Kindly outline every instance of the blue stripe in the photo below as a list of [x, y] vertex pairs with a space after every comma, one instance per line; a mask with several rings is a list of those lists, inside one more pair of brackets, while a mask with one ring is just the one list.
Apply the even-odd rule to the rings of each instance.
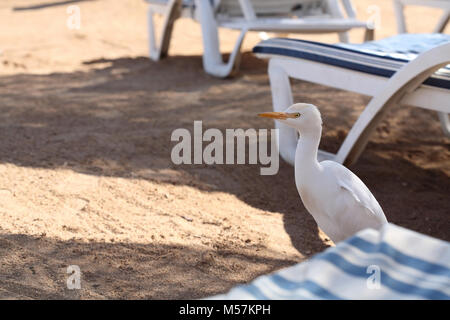
[[[445, 300], [449, 300], [450, 296], [438, 290], [423, 288], [394, 279], [390, 275], [381, 269], [380, 283], [394, 291], [404, 294], [418, 296], [426, 299]], [[331, 263], [344, 272], [353, 276], [367, 279], [368, 275], [365, 268], [351, 263], [338, 254], [331, 252], [324, 252], [324, 253], [317, 255], [314, 259], [324, 260]]]
[[[300, 282], [296, 282], [290, 281], [281, 276], [277, 274], [272, 274], [274, 275], [267, 276], [272, 283], [282, 289], [288, 291], [288, 295], [279, 295], [278, 297], [281, 299], [287, 298], [288, 299], [308, 299], [305, 296], [296, 294], [291, 291], [302, 289], [308, 291], [314, 295], [320, 298], [331, 300], [342, 300], [342, 298], [335, 295], [327, 290], [316, 283], [312, 281], [308, 280]], [[254, 281], [253, 283], [239, 287], [239, 289], [243, 290], [252, 295], [255, 299], [264, 300], [270, 299], [257, 286]]]
[[255, 299], [262, 300], [268, 300], [269, 298], [265, 295], [262, 292], [257, 286], [252, 283], [247, 285], [246, 285], [238, 287], [238, 288], [243, 290], [247, 292], [252, 295]]
[[290, 290], [288, 291], [303, 289], [308, 291], [317, 296], [325, 299], [334, 300], [339, 300], [343, 299], [339, 297], [312, 281], [308, 280], [300, 282], [294, 282], [286, 279], [278, 274], [273, 274], [275, 275], [270, 276], [271, 279], [276, 285], [285, 290]]
[[[385, 77], [390, 78], [396, 71], [378, 67], [374, 65], [370, 66], [356, 62], [358, 55], [363, 55], [375, 57], [378, 59], [386, 59], [404, 63], [409, 62], [409, 60], [397, 59], [354, 50], [337, 46], [329, 45], [303, 40], [294, 40], [298, 42], [304, 42], [313, 44], [317, 46], [329, 47], [338, 50], [353, 52], [355, 55], [355, 61], [348, 61], [321, 55], [318, 53], [312, 53], [298, 50], [276, 47], [268, 47], [264, 46], [264, 42], [260, 45], [255, 46], [253, 50], [254, 53], [271, 54], [279, 55], [309, 60], [353, 70]], [[446, 79], [431, 77], [424, 81], [424, 84], [441, 88], [450, 89], [450, 81]]]
[[[322, 43], [318, 42], [305, 40], [297, 39], [275, 38], [273, 39], [276, 39], [286, 41], [292, 41], [302, 43], [307, 43], [318, 46], [326, 47], [334, 49], [338, 49], [341, 50], [358, 54], [366, 54], [364, 55], [380, 58], [380, 57], [381, 56], [376, 54], [365, 52], [360, 51], [355, 49], [351, 49], [346, 47], [342, 47], [331, 44]], [[384, 57], [385, 56], [381, 57], [381, 58], [394, 61], [401, 62], [409, 62], [409, 60], [391, 57], [388, 56]], [[265, 42], [260, 43], [263, 45], [264, 43]], [[270, 41], [271, 39], [270, 40], [266, 40], [266, 41]]]
[[398, 263], [415, 269], [425, 273], [430, 274], [441, 276], [445, 276], [450, 277], [450, 269], [444, 266], [434, 263], [430, 262], [405, 254], [391, 246], [385, 242], [374, 244], [361, 238], [357, 236], [354, 236], [346, 241], [346, 243], [355, 247], [366, 253], [374, 253], [378, 252], [383, 254], [391, 258]]
[[385, 77], [390, 77], [396, 72], [394, 71], [380, 68], [372, 66], [362, 65], [358, 63], [354, 62], [327, 57], [317, 54], [306, 52], [283, 48], [269, 47], [262, 47], [258, 46], [253, 49], [254, 53], [274, 54], [292, 57], [305, 59], [314, 61], [330, 65], [338, 66], [344, 68], [363, 72], [378, 75]]

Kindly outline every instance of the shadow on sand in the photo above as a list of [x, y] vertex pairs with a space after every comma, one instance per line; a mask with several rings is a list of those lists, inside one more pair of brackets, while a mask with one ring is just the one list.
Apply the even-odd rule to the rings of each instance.
[[[170, 159], [172, 144], [169, 138], [174, 129], [182, 127], [193, 131], [193, 120], [203, 120], [203, 128], [217, 128], [223, 131], [227, 128], [273, 128], [272, 122], [255, 117], [258, 112], [271, 110], [271, 97], [265, 63], [245, 53], [241, 73], [237, 78], [222, 80], [205, 75], [201, 67], [201, 57], [172, 57], [159, 63], [151, 62], [145, 58], [102, 59], [84, 62], [89, 71], [41, 75], [23, 74], [0, 77], [0, 162], [35, 168], [66, 168], [92, 175], [137, 178], [133, 173], [150, 168], [156, 174], [145, 178], [177, 185], [189, 185], [206, 192], [222, 191], [232, 194], [252, 207], [283, 214], [285, 228], [297, 250], [307, 255], [321, 251], [327, 247], [318, 236], [318, 230], [313, 220], [303, 207], [295, 187], [292, 167], [281, 161], [279, 173], [273, 176], [260, 176], [259, 165], [174, 165]], [[420, 160], [442, 163], [450, 144], [441, 135], [435, 115], [427, 111], [407, 109], [392, 111], [392, 117], [381, 124], [358, 164], [352, 168], [367, 184], [382, 205], [389, 220], [397, 224], [450, 241], [449, 222], [446, 213], [450, 188], [446, 165], [426, 168], [415, 164]], [[96, 267], [103, 269], [110, 282], [103, 292], [112, 291], [111, 297], [120, 297], [120, 287], [132, 278], [136, 280], [136, 296], [144, 298], [164, 298], [169, 285], [175, 292], [172, 297], [195, 298], [222, 291], [245, 279], [229, 279], [226, 272], [212, 280], [215, 285], [203, 287], [201, 269], [196, 268], [198, 261], [194, 257], [202, 255], [197, 248], [180, 247], [176, 265], [170, 265], [164, 257], [164, 249], [147, 244], [118, 244], [65, 242], [6, 234], [1, 237], [0, 249], [4, 249], [18, 237], [31, 246], [45, 245], [56, 257], [62, 249], [73, 253], [71, 258], [51, 267], [47, 272], [61, 269], [61, 274], [47, 277], [62, 289], [67, 264], [80, 264], [94, 276]], [[321, 107], [325, 125], [322, 146], [332, 151], [336, 149], [368, 98], [303, 82], [294, 82], [296, 101], [309, 101]], [[235, 256], [229, 252], [230, 257], [267, 265], [266, 272], [294, 262], [265, 259], [261, 261], [251, 256]], [[111, 246], [124, 267], [111, 267], [102, 255], [102, 248]], [[193, 285], [177, 287], [177, 272], [187, 272], [180, 266], [187, 263]], [[20, 289], [20, 294], [32, 297], [67, 297], [66, 293], [46, 293], [34, 288], [34, 292]], [[159, 279], [158, 286], [150, 291], [140, 290], [147, 285], [142, 275]], [[39, 252], [14, 272], [28, 272], [34, 260], [46, 255]], [[182, 178], [164, 173], [166, 168], [182, 172]], [[7, 276], [0, 280], [1, 288], [12, 288]], [[126, 271], [127, 259], [133, 259], [137, 268]], [[421, 135], [415, 134], [423, 121], [429, 124]], [[136, 257], [128, 254], [131, 245], [134, 251], [149, 252]], [[98, 166], [98, 159], [104, 160], [105, 166]], [[218, 259], [229, 259], [216, 252]], [[425, 202], [432, 205], [420, 207]], [[10, 255], [19, 254], [13, 250]]]
[[[295, 261], [275, 259], [250, 253], [246, 254], [238, 253], [227, 250], [207, 250], [197, 247], [178, 245], [161, 245], [130, 243], [85, 242], [74, 240], [64, 241], [43, 237], [33, 237], [21, 234], [0, 234], [0, 261], [2, 265], [2, 276], [0, 280], [0, 299], [97, 299], [196, 299], [227, 291], [234, 286], [247, 281], [253, 272], [266, 273], [276, 268], [292, 265]], [[67, 268], [71, 265], [79, 266], [81, 273], [81, 290], [67, 290], [68, 273]]]

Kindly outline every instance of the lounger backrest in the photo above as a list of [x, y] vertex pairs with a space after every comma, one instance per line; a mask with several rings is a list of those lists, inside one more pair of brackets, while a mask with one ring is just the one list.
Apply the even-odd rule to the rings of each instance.
[[[278, 15], [287, 15], [291, 14], [301, 16], [315, 14], [323, 14], [326, 10], [326, 4], [327, 0], [250, 0], [250, 1], [257, 16]], [[242, 16], [243, 14], [239, 1], [240, 0], [220, 0], [217, 7], [217, 13], [232, 16]]]

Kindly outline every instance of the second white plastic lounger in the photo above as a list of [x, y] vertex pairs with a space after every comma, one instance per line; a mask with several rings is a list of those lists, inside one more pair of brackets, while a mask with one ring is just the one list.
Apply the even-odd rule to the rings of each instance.
[[[353, 28], [366, 28], [366, 40], [373, 39], [373, 29], [366, 23], [358, 20], [354, 9], [350, 0], [212, 0], [145, 0], [149, 3], [148, 16], [148, 23], [150, 58], [156, 61], [167, 56], [174, 21], [180, 17], [188, 17], [199, 21], [202, 29], [203, 49], [203, 65], [206, 72], [216, 77], [227, 77], [238, 68], [240, 49], [246, 33], [250, 31], [260, 31], [280, 33], [339, 33], [340, 41], [348, 42], [347, 31]], [[220, 50], [218, 31], [219, 27], [240, 30], [240, 34], [228, 61], [224, 63]], [[165, 18], [160, 37], [157, 39], [153, 18], [154, 14], [162, 14]], [[340, 8], [339, 1], [345, 10], [345, 15]]]

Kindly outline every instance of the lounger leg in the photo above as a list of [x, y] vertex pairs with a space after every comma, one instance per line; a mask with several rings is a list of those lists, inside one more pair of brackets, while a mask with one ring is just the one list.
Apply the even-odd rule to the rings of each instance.
[[[268, 71], [270, 79], [270, 84], [272, 93], [273, 107], [274, 111], [281, 112], [288, 108], [293, 102], [292, 92], [290, 82], [288, 75], [282, 67], [278, 65], [276, 60], [272, 59], [269, 62], [269, 67]], [[281, 157], [287, 162], [293, 166], [295, 162], [295, 151], [297, 146], [298, 136], [295, 130], [275, 120], [275, 128], [279, 129], [279, 141], [280, 145], [278, 147]]]
[[[438, 112], [438, 116], [440, 120], [442, 128], [442, 129], [445, 135], [450, 138], [450, 123], [449, 114], [444, 113], [442, 112]], [[433, 32], [436, 33], [442, 33], [446, 27], [450, 20], [450, 11], [448, 10], [443, 13], [443, 14], [440, 19]]]
[[227, 63], [222, 60], [222, 56], [220, 52], [220, 48], [218, 30], [218, 26], [214, 16], [213, 9], [209, 0], [196, 0], [196, 5], [199, 11], [199, 18], [202, 30], [203, 48], [203, 65], [206, 72], [211, 75], [223, 78], [227, 77], [233, 73], [238, 67], [240, 51], [243, 41], [248, 30], [243, 29], [240, 34]]
[[339, 41], [342, 43], [349, 43], [349, 37], [347, 32], [340, 32], [338, 33]]
[[[327, 0], [326, 4], [327, 6], [327, 10], [333, 18], [345, 18], [344, 15], [343, 11], [341, 9], [337, 0]], [[348, 32], [338, 32], [339, 41], [344, 43], [348, 43], [349, 39]]]
[[150, 4], [148, 10], [148, 23], [149, 45], [149, 55], [152, 60], [157, 61], [167, 56], [172, 32], [174, 24], [177, 18], [179, 18], [181, 12], [182, 0], [170, 0], [167, 6], [167, 10], [164, 21], [163, 28], [159, 41], [159, 45], [155, 44], [157, 43], [155, 26], [153, 21], [153, 17], [154, 13]]
[[442, 129], [445, 135], [450, 138], [450, 119], [449, 114], [442, 112], [438, 112], [438, 115], [441, 123]]
[[450, 18], [450, 11], [448, 10], [444, 12], [435, 28], [433, 32], [436, 33], [442, 33], [446, 27], [449, 22]]
[[[394, 9], [396, 17], [397, 23], [397, 29], [398, 33], [406, 33], [407, 31], [406, 23], [404, 13], [404, 6], [401, 2], [400, 0], [394, 0]], [[434, 27], [433, 33], [442, 33], [444, 30], [450, 19], [450, 11], [446, 10], [441, 17], [438, 23], [435, 28]], [[425, 2], [424, 5], [426, 5]]]
[[398, 0], [394, 0], [393, 4], [394, 6], [394, 10], [396, 18], [397, 24], [397, 31], [399, 34], [408, 32], [407, 31], [406, 24], [404, 13], [404, 5]]

